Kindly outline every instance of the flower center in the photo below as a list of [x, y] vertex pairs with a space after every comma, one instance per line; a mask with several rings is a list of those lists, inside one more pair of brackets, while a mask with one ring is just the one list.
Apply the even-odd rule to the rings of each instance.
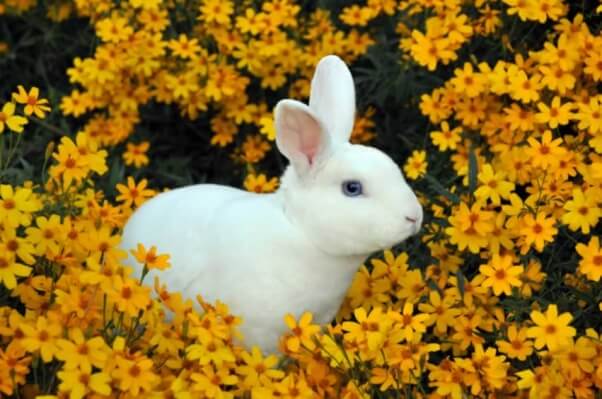
[[47, 331], [40, 331], [38, 335], [38, 337], [39, 341], [43, 342], [48, 341], [49, 337], [49, 335]]
[[123, 287], [121, 291], [121, 294], [122, 298], [127, 299], [131, 298], [132, 296], [132, 291], [130, 287]]
[[141, 373], [141, 371], [138, 365], [133, 365], [129, 370], [129, 375], [133, 377], [138, 377]]
[[10, 198], [3, 201], [3, 207], [8, 210], [12, 209], [16, 207], [16, 204], [14, 200]]
[[500, 280], [504, 280], [506, 278], [506, 274], [505, 270], [497, 270], [495, 274], [496, 279]]

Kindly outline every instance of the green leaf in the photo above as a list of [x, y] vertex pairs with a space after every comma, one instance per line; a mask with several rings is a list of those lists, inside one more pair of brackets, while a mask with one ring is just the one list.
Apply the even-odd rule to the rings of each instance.
[[478, 168], [478, 164], [476, 154], [473, 147], [469, 152], [469, 192], [471, 195], [475, 192], [477, 184]]
[[125, 175], [125, 166], [121, 163], [119, 158], [115, 157], [109, 169], [109, 173], [107, 185], [105, 188], [105, 193], [108, 193], [110, 195], [115, 195], [115, 187], [117, 183], [123, 182]]
[[436, 179], [432, 175], [426, 174], [424, 178], [429, 184], [431, 188], [439, 194], [444, 196], [448, 199], [455, 205], [459, 204], [461, 200], [457, 195], [453, 193], [448, 190]]
[[465, 278], [461, 270], [458, 270], [457, 274], [456, 272], [458, 290], [459, 290], [460, 293], [462, 298], [464, 298], [465, 290]]

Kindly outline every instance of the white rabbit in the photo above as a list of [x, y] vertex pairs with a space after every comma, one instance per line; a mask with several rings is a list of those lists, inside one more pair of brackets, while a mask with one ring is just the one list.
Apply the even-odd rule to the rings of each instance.
[[157, 275], [170, 291], [180, 291], [186, 299], [200, 294], [208, 301], [220, 300], [229, 305], [231, 312], [244, 318], [241, 329], [246, 346], [257, 345], [266, 352], [276, 352], [279, 338], [286, 330], [284, 315], [291, 312], [297, 318], [305, 311], [313, 312], [315, 323], [324, 324], [333, 319], [360, 264], [372, 253], [400, 242], [419, 230], [422, 220], [422, 209], [415, 195], [405, 181], [399, 167], [386, 155], [377, 149], [349, 143], [355, 112], [355, 90], [350, 72], [341, 59], [332, 55], [320, 60], [312, 81], [309, 106], [291, 99], [281, 100], [275, 108], [276, 142], [278, 149], [291, 162], [282, 177], [280, 189], [275, 194], [256, 194], [225, 186], [206, 184], [189, 186], [160, 194], [140, 207], [131, 217], [124, 229], [121, 247], [128, 250], [140, 243], [157, 246], [160, 253], [170, 253], [172, 267], [162, 272], [149, 274], [148, 283]]

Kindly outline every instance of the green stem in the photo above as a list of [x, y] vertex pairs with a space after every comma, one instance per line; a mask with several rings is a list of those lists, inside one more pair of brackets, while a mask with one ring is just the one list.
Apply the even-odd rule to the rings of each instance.
[[40, 119], [32, 117], [30, 120], [46, 129], [58, 134], [59, 136], [63, 136], [67, 134], [65, 132], [59, 128], [44, 121]]
[[4, 170], [3, 163], [4, 145], [4, 134], [0, 134], [0, 176], [2, 175]]
[[9, 167], [15, 154], [17, 149], [19, 146], [21, 142], [22, 137], [22, 133], [19, 133], [17, 137], [16, 143], [15, 141], [14, 143], [12, 139], [12, 135], [9, 137], [11, 137], [9, 141], [9, 150], [6, 158], [6, 162], [4, 167], [7, 168]]
[[139, 282], [141, 286], [142, 284], [142, 283], [147, 274], [148, 274], [149, 270], [146, 264], [145, 262], [141, 277]]

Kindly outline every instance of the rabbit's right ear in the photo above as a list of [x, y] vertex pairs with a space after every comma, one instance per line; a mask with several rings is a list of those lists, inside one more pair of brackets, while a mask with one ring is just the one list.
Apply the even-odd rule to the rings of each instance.
[[330, 152], [331, 146], [331, 140], [319, 117], [306, 105], [298, 101], [288, 99], [279, 101], [275, 109], [276, 144], [281, 153], [288, 158], [298, 175], [303, 176], [312, 168], [326, 158]]
[[311, 88], [309, 105], [312, 110], [324, 123], [335, 144], [348, 142], [352, 132], [355, 118], [355, 89], [352, 75], [344, 61], [334, 55], [328, 55], [319, 61], [311, 83]]

